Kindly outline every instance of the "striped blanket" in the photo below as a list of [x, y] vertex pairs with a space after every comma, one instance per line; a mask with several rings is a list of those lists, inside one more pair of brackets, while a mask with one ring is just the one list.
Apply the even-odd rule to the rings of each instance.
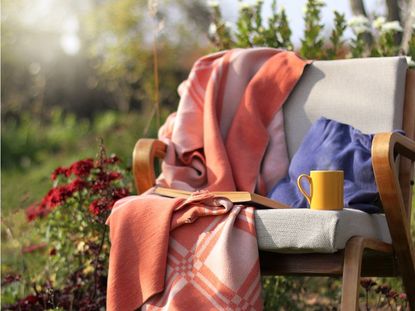
[[281, 107], [300, 77], [307, 62], [300, 59], [293, 53], [272, 49], [244, 49], [221, 52], [202, 58], [196, 62], [188, 78], [179, 88], [181, 98], [177, 113], [171, 116], [160, 130], [159, 136], [169, 147], [157, 184], [164, 186], [196, 191], [189, 199], [168, 199], [151, 194], [151, 190], [144, 195], [128, 197], [117, 202], [107, 222], [110, 227], [111, 248], [107, 300], [108, 310], [161, 310], [262, 310], [262, 304], [258, 255], [253, 208], [233, 204], [226, 199], [214, 197], [210, 191], [220, 190], [224, 191], [241, 190], [266, 194], [279, 178], [286, 174], [288, 163]]

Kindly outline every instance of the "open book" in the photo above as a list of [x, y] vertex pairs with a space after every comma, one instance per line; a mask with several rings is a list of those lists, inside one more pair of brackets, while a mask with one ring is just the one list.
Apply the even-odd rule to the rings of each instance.
[[[215, 196], [227, 198], [234, 203], [246, 203], [253, 206], [260, 208], [269, 208], [282, 209], [289, 208], [291, 207], [282, 203], [268, 198], [257, 194], [243, 191], [227, 191], [223, 192], [213, 191], [212, 192]], [[167, 188], [160, 187], [156, 187], [153, 193], [163, 196], [175, 198], [186, 198], [190, 196], [192, 192], [182, 190]]]

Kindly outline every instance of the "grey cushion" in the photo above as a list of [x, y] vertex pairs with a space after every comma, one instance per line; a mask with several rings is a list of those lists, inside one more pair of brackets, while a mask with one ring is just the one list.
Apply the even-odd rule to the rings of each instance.
[[341, 211], [319, 211], [307, 209], [286, 209], [274, 210], [255, 210], [255, 220], [259, 249], [269, 251], [284, 253], [305, 253], [316, 252], [331, 253], [344, 248], [347, 241], [353, 236], [358, 235], [377, 239], [391, 244], [391, 239], [384, 214], [368, 214], [358, 210], [350, 209], [345, 209]]
[[[351, 125], [365, 133], [372, 133], [402, 129], [402, 120], [407, 63], [404, 57], [389, 57], [325, 61], [316, 61], [306, 69], [301, 79], [284, 105], [284, 119], [287, 144], [290, 158], [294, 155], [311, 125], [315, 121], [321, 116]], [[280, 252], [334, 252], [345, 247], [347, 240], [353, 236], [358, 235], [374, 238], [390, 243], [391, 241], [385, 215], [376, 214], [370, 215], [357, 210], [329, 211], [315, 211], [307, 209], [290, 209], [286, 210], [256, 210], [256, 224], [259, 246], [261, 250]]]
[[405, 83], [407, 64], [405, 57], [386, 57], [382, 58], [372, 58], [326, 61], [316, 61], [311, 65], [307, 67], [300, 81], [284, 105], [284, 118], [286, 137], [290, 159], [292, 157], [313, 122], [321, 116], [351, 125], [365, 133], [372, 133], [388, 131], [395, 129], [402, 129], [402, 121]]

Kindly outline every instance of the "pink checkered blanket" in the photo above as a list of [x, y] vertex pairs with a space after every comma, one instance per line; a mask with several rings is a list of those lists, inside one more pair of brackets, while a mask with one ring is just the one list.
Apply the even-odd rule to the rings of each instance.
[[195, 193], [188, 199], [169, 199], [148, 193], [140, 196], [127, 197], [117, 202], [108, 221], [110, 228], [111, 248], [107, 300], [108, 310], [133, 310], [140, 307], [145, 310], [262, 310], [262, 304], [258, 255], [253, 208], [233, 204], [228, 199], [214, 197], [210, 191], [218, 190], [227, 191], [237, 190], [264, 193], [280, 178], [285, 175], [288, 163], [283, 126], [281, 106], [299, 79], [307, 62], [300, 59], [293, 53], [272, 49], [238, 49], [210, 55], [196, 62], [188, 78], [179, 88], [181, 99], [177, 113], [170, 117], [159, 133], [161, 139], [168, 144], [168, 150], [163, 166], [163, 172], [157, 181], [159, 185], [189, 190], [206, 189]]

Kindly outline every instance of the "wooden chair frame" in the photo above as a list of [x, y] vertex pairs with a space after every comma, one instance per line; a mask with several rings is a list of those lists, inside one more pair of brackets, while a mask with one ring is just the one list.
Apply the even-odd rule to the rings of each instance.
[[[375, 177], [390, 232], [392, 239], [392, 245], [380, 241], [359, 236], [352, 237], [347, 243], [345, 249], [332, 254], [311, 253], [307, 254], [284, 254], [260, 251], [261, 274], [267, 275], [342, 276], [343, 281], [341, 306], [341, 310], [358, 310], [358, 303], [360, 280], [360, 276], [401, 276], [407, 295], [411, 311], [415, 309], [415, 262], [414, 247], [410, 232], [411, 199], [413, 180], [413, 164], [415, 160], [415, 70], [407, 70], [403, 122], [403, 126], [406, 136], [396, 133], [381, 133], [375, 135], [372, 147], [372, 159]], [[166, 147], [164, 143], [155, 139], [138, 139], [133, 152], [133, 172], [138, 193], [142, 193], [155, 185], [154, 161], [156, 158], [163, 159], [166, 152]]]

